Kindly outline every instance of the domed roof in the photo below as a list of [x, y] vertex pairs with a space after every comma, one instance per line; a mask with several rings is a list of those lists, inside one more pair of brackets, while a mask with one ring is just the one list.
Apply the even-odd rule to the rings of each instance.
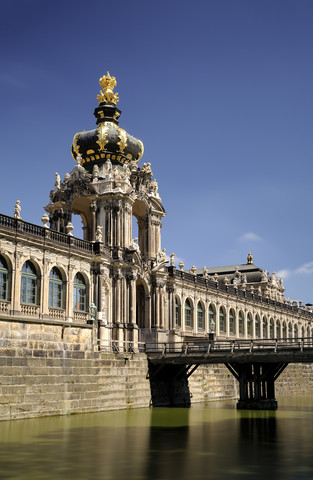
[[78, 155], [82, 157], [81, 163], [86, 169], [91, 171], [94, 165], [102, 165], [108, 158], [113, 163], [128, 163], [132, 161], [140, 162], [139, 161], [143, 154], [144, 148], [142, 142], [138, 139], [130, 135], [123, 129], [118, 126], [118, 122], [121, 112], [116, 105], [119, 99], [117, 94], [112, 91], [116, 85], [116, 79], [108, 73], [99, 80], [100, 85], [103, 89], [97, 97], [99, 105], [94, 112], [97, 122], [98, 127], [96, 129], [77, 133], [74, 137], [71, 149], [74, 160]]

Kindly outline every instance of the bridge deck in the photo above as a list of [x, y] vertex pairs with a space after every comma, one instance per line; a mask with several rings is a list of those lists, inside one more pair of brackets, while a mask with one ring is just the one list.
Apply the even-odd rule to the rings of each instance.
[[200, 364], [233, 363], [304, 363], [313, 362], [313, 338], [302, 338], [300, 339], [288, 339], [280, 340], [276, 339], [252, 340], [225, 340], [191, 341], [179, 343], [147, 343], [145, 346], [145, 351], [150, 361], [154, 364], [179, 364], [183, 365]]

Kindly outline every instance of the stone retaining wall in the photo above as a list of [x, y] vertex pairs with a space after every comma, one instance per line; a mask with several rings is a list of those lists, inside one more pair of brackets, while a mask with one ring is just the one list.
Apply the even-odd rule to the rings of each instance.
[[[41, 324], [22, 322], [2, 322], [0, 324], [0, 420], [89, 412], [118, 409], [148, 407], [151, 401], [150, 383], [147, 378], [148, 364], [145, 354], [116, 354], [93, 352], [91, 346], [92, 329], [84, 327]], [[224, 365], [205, 365], [198, 368], [189, 378], [189, 386], [192, 403], [226, 399], [236, 399], [238, 395], [238, 383]], [[313, 391], [313, 364], [290, 364], [276, 382], [276, 395]]]

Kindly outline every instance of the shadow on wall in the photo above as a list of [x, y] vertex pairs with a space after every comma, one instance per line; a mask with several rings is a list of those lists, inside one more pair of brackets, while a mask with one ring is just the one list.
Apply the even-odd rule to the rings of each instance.
[[190, 407], [191, 403], [191, 398], [186, 370], [186, 367], [181, 365], [155, 365], [149, 362], [149, 375], [151, 394], [151, 406], [156, 407]]

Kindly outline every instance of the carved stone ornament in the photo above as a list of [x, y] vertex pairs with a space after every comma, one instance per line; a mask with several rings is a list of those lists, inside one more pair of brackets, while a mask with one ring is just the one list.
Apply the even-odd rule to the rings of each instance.
[[133, 238], [128, 248], [131, 250], [133, 250], [137, 252], [140, 252], [139, 246], [137, 242], [138, 240], [138, 238]]
[[73, 236], [72, 232], [74, 229], [74, 227], [72, 223], [70, 222], [69, 221], [65, 228], [66, 230], [66, 234], [71, 235], [69, 236]]
[[190, 270], [190, 271], [193, 275], [197, 275], [196, 274], [197, 269], [195, 265], [194, 264]]
[[157, 264], [164, 263], [167, 261], [166, 252], [165, 254], [166, 249], [164, 247], [163, 250], [158, 252], [156, 256], [156, 260]]
[[96, 242], [102, 242], [102, 231], [103, 227], [101, 226], [97, 226], [97, 228], [95, 238]]
[[48, 225], [49, 221], [49, 217], [45, 212], [41, 218], [42, 224], [43, 222], [43, 227], [45, 228], [49, 228]]

